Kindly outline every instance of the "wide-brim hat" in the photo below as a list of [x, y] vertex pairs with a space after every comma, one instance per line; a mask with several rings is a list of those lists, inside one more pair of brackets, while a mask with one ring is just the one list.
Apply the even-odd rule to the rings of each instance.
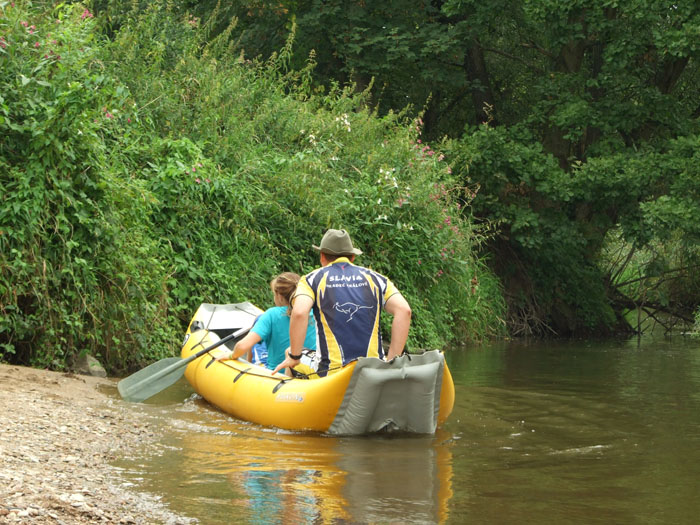
[[323, 253], [334, 255], [361, 255], [362, 251], [353, 246], [353, 245], [350, 237], [346, 230], [328, 229], [324, 235], [319, 246], [313, 245], [313, 248]]

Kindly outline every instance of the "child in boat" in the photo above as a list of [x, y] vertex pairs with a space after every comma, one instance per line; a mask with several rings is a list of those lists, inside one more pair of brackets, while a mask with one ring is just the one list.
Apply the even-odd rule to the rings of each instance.
[[[300, 276], [292, 272], [284, 272], [273, 279], [270, 284], [274, 297], [275, 306], [267, 310], [257, 318], [255, 324], [244, 338], [237, 342], [232, 353], [228, 356], [218, 358], [218, 360], [235, 359], [245, 355], [249, 361], [251, 360], [253, 347], [262, 341], [267, 349], [267, 361], [265, 365], [268, 369], [274, 370], [285, 358], [285, 351], [289, 346], [289, 330], [291, 309], [290, 300], [296, 289]], [[316, 349], [316, 331], [313, 319], [310, 315], [304, 346], [311, 349]]]

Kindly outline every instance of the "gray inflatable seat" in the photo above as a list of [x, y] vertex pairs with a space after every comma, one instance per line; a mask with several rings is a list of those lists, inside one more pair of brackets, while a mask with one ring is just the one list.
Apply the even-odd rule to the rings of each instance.
[[382, 431], [404, 431], [414, 433], [432, 434], [436, 431], [444, 366], [444, 356], [439, 350], [432, 350], [419, 355], [402, 355], [388, 363], [377, 358], [362, 358], [358, 360], [343, 400], [329, 431], [330, 434], [352, 435]]

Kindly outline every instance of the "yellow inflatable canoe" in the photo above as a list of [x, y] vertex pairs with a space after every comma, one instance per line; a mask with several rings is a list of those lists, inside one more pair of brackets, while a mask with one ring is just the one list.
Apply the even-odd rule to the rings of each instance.
[[[374, 358], [362, 358], [323, 378], [310, 379], [290, 378], [243, 360], [214, 361], [215, 357], [227, 354], [235, 345], [235, 340], [216, 348], [189, 363], [185, 371], [185, 376], [196, 392], [210, 403], [234, 417], [262, 425], [291, 430], [309, 430], [344, 435], [362, 434], [381, 431], [399, 431], [431, 434], [451, 413], [454, 402], [454, 385], [443, 354], [436, 350], [417, 355], [403, 355], [389, 362]], [[187, 358], [234, 332], [249, 326], [262, 311], [250, 303], [224, 305], [202, 304], [190, 323], [182, 350], [182, 357]]]

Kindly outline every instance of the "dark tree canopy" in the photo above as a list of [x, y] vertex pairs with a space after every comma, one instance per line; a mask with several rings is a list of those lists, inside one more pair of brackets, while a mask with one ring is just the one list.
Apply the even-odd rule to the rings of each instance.
[[698, 303], [679, 290], [699, 290], [694, 274], [700, 214], [698, 166], [700, 101], [700, 6], [697, 2], [558, 0], [510, 1], [500, 0], [388, 1], [333, 0], [263, 1], [223, 3], [183, 2], [179, 7], [205, 17], [216, 12], [221, 32], [234, 17], [238, 22], [232, 38], [246, 56], [268, 58], [294, 38], [291, 68], [301, 68], [313, 56], [317, 86], [353, 84], [356, 90], [366, 90], [380, 114], [403, 110], [422, 115], [424, 139], [442, 142], [453, 170], [463, 178], [465, 196], [477, 191], [468, 213], [493, 226], [495, 233], [487, 247], [508, 294], [512, 331], [562, 334], [628, 328], [621, 316], [631, 306], [650, 305], [685, 319]]

